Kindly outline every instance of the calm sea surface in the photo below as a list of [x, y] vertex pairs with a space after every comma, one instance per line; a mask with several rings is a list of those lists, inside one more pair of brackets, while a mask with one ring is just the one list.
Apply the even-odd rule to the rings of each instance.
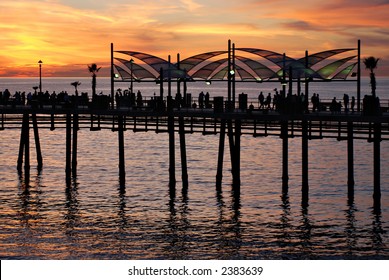
[[[229, 152], [225, 153], [222, 192], [216, 192], [215, 181], [219, 135], [186, 134], [189, 182], [188, 192], [182, 192], [180, 180], [180, 159], [178, 141], [176, 136], [177, 181], [175, 197], [169, 194], [168, 160], [168, 134], [125, 131], [126, 189], [120, 188], [118, 177], [118, 153], [117, 134], [110, 131], [90, 131], [85, 129], [79, 130], [78, 175], [67, 187], [65, 180], [65, 130], [40, 130], [44, 168], [39, 174], [35, 166], [35, 152], [32, 140], [32, 166], [30, 183], [27, 187], [17, 173], [16, 166], [20, 134], [18, 130], [0, 130], [0, 259], [358, 259], [389, 259], [389, 142], [381, 142], [381, 212], [373, 212], [373, 144], [362, 140], [355, 140], [355, 201], [350, 205], [347, 201], [347, 143], [333, 139], [309, 140], [309, 207], [303, 208], [301, 204], [301, 138], [294, 138], [289, 140], [289, 197], [281, 196], [282, 141], [277, 137], [255, 138], [243, 135], [241, 142], [241, 194], [239, 199], [232, 194]], [[318, 83], [312, 85], [310, 91], [319, 93], [322, 98], [342, 97], [343, 93], [356, 94], [356, 83]], [[78, 91], [90, 92], [91, 78], [43, 79], [43, 90], [75, 92], [71, 82], [79, 79], [82, 83]], [[30, 91], [37, 85], [38, 79], [0, 79], [0, 89]], [[237, 84], [237, 93], [246, 92], [255, 99], [259, 91], [270, 92], [279, 84]], [[201, 90], [210, 92], [211, 96], [226, 95], [222, 84], [214, 84], [207, 88], [202, 82], [187, 86], [189, 91], [196, 97]], [[389, 79], [378, 78], [378, 97], [389, 100]], [[158, 92], [158, 85], [134, 83], [134, 90], [140, 89], [145, 96]], [[109, 94], [109, 80], [100, 77], [97, 90]], [[369, 93], [368, 80], [363, 80], [362, 94]], [[128, 88], [128, 84], [121, 84], [116, 87]]]

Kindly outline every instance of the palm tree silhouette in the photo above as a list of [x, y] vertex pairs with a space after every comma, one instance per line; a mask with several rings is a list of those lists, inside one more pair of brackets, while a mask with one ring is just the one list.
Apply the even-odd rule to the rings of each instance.
[[81, 86], [81, 82], [77, 81], [74, 82], [70, 84], [75, 87], [75, 92], [77, 96], [78, 94], [78, 90], [77, 89], [80, 84]]
[[78, 89], [77, 89], [80, 84], [81, 86], [81, 82], [77, 81], [74, 82], [70, 84], [75, 87], [75, 93], [76, 95], [74, 100], [74, 104], [77, 109], [78, 105]]
[[372, 56], [369, 57], [365, 58], [364, 58], [363, 62], [365, 65], [366, 69], [369, 69], [370, 71], [370, 82], [372, 90], [372, 94], [375, 99], [376, 95], [376, 82], [374, 70], [375, 68], [376, 70], [379, 59]]
[[96, 73], [102, 68], [100, 67], [96, 67], [98, 66], [94, 63], [90, 65], [88, 65], [89, 72], [92, 73], [92, 95], [93, 97], [96, 93]]

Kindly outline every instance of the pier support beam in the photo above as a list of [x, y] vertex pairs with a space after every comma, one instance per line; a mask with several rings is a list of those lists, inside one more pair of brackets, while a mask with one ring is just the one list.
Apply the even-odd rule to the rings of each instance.
[[39, 171], [41, 170], [43, 166], [43, 162], [41, 150], [40, 140], [38, 128], [37, 119], [36, 114], [32, 114], [32, 118], [34, 134], [35, 144], [36, 148], [37, 164], [37, 168]]
[[228, 135], [230, 151], [231, 167], [231, 171], [232, 175], [234, 175], [235, 163], [235, 149], [234, 138], [234, 134], [232, 120], [228, 119], [227, 122]]
[[376, 122], [378, 123], [374, 123], [374, 155], [374, 191], [373, 195], [374, 203], [374, 210], [376, 211], [380, 211], [381, 202], [381, 198], [380, 177], [381, 173], [380, 158], [380, 153], [381, 131], [381, 123]]
[[303, 120], [302, 123], [302, 203], [303, 207], [307, 207], [308, 205], [309, 192], [308, 175], [308, 124], [306, 120]]
[[288, 182], [289, 178], [288, 173], [288, 122], [286, 121], [282, 121], [281, 126], [282, 149], [282, 193], [287, 195], [288, 191]]
[[74, 114], [73, 117], [73, 138], [72, 157], [72, 169], [71, 169], [73, 177], [76, 177], [77, 175], [77, 160], [78, 142], [78, 137], [79, 121], [78, 114]]
[[352, 122], [348, 122], [347, 127], [347, 137], [348, 157], [348, 200], [351, 205], [354, 199], [354, 184], [355, 186], [354, 177], [354, 145], [353, 128], [353, 124]]
[[184, 121], [183, 117], [179, 117], [179, 127], [180, 147], [181, 162], [182, 176], [182, 180], [183, 188], [187, 188], [188, 186], [188, 181], [187, 162], [186, 147], [185, 130]]
[[29, 184], [30, 176], [30, 150], [29, 131], [29, 114], [24, 114], [23, 120], [23, 124], [25, 131], [24, 135], [25, 157], [24, 172], [25, 170], [25, 184], [27, 185]]
[[174, 127], [174, 117], [172, 116], [168, 116], [168, 124], [169, 144], [169, 182], [170, 188], [175, 187], [176, 182], [175, 171], [175, 146]]
[[234, 191], [240, 191], [240, 186], [241, 182], [240, 175], [240, 166], [241, 140], [241, 120], [236, 118], [235, 123], [235, 134], [234, 155], [234, 164], [233, 177], [233, 181]]
[[30, 147], [29, 138], [29, 113], [24, 113], [23, 116], [20, 141], [18, 160], [17, 165], [17, 169], [19, 173], [22, 173], [23, 157], [24, 155], [24, 169], [25, 173], [24, 176], [25, 180], [25, 184], [28, 185], [29, 184], [30, 176], [30, 154], [29, 145]]
[[25, 143], [25, 124], [24, 120], [25, 116], [23, 115], [22, 125], [21, 132], [20, 141], [18, 158], [17, 165], [17, 169], [20, 174], [22, 171], [23, 162]]
[[120, 187], [124, 187], [125, 183], [125, 152], [124, 143], [124, 131], [123, 116], [119, 114], [118, 119], [118, 134], [119, 154], [119, 179]]
[[225, 140], [225, 136], [226, 120], [224, 119], [221, 120], [220, 133], [219, 143], [218, 160], [217, 170], [216, 179], [216, 187], [217, 191], [221, 191], [222, 180], [223, 174], [223, 168], [224, 154]]
[[71, 115], [69, 112], [66, 116], [66, 168], [65, 166], [66, 179], [67, 183], [70, 183], [71, 179], [71, 136], [72, 120]]

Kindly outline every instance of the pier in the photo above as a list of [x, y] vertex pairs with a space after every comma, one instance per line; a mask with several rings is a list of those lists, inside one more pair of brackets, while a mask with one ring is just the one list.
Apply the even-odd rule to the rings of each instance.
[[125, 185], [125, 150], [124, 131], [140, 132], [169, 133], [169, 179], [171, 188], [175, 187], [176, 180], [175, 165], [175, 135], [178, 134], [182, 173], [181, 178], [184, 187], [188, 187], [188, 177], [185, 138], [186, 134], [199, 133], [203, 135], [218, 134], [220, 138], [219, 142], [216, 181], [216, 187], [220, 189], [223, 176], [223, 159], [227, 138], [231, 160], [233, 189], [240, 191], [240, 151], [241, 135], [249, 135], [253, 137], [278, 137], [282, 143], [282, 193], [288, 193], [288, 139], [297, 137], [301, 138], [302, 152], [301, 174], [302, 178], [302, 197], [303, 203], [308, 203], [309, 191], [309, 161], [308, 157], [309, 141], [318, 141], [325, 138], [331, 138], [344, 141], [347, 146], [348, 172], [345, 177], [348, 187], [348, 197], [352, 202], [354, 193], [354, 152], [353, 143], [355, 139], [362, 139], [372, 143], [374, 147], [374, 181], [373, 196], [375, 204], [379, 208], [381, 195], [380, 180], [380, 142], [389, 140], [389, 114], [385, 113], [379, 116], [368, 116], [358, 113], [352, 114], [323, 112], [304, 114], [281, 114], [277, 112], [254, 111], [237, 109], [232, 112], [217, 112], [213, 109], [202, 109], [184, 108], [161, 111], [151, 110], [147, 108], [127, 109], [114, 109], [98, 110], [86, 108], [53, 109], [49, 108], [35, 109], [26, 106], [18, 108], [1, 108], [1, 133], [5, 133], [9, 129], [17, 129], [21, 131], [19, 155], [17, 165], [19, 172], [24, 171], [25, 179], [28, 183], [31, 163], [30, 154], [30, 129], [34, 134], [38, 169], [44, 168], [44, 159], [40, 149], [39, 133], [46, 133], [51, 130], [58, 129], [63, 129], [66, 134], [64, 146], [66, 150], [65, 169], [65, 177], [69, 182], [77, 173], [77, 130], [86, 129], [93, 133], [97, 133], [101, 130], [110, 130], [118, 134], [119, 177], [121, 185]]
[[[214, 97], [207, 106], [197, 105], [188, 96], [185, 83], [192, 78], [187, 76], [187, 71], [181, 71], [179, 65], [174, 70], [179, 76], [172, 76], [170, 56], [167, 69], [161, 67], [156, 81], [160, 84], [160, 94], [133, 103], [115, 98], [114, 89], [115, 68], [123, 77], [125, 69], [114, 66], [112, 57], [112, 89], [111, 96], [94, 96], [94, 100], [83, 100], [77, 96], [68, 104], [51, 104], [35, 103], [26, 105], [8, 104], [0, 105], [0, 133], [5, 133], [9, 129], [20, 129], [20, 143], [17, 170], [23, 174], [27, 185], [29, 181], [31, 161], [30, 156], [30, 130], [33, 130], [37, 159], [37, 169], [44, 169], [44, 158], [41, 152], [40, 134], [50, 130], [63, 129], [66, 134], [64, 145], [66, 150], [65, 167], [65, 177], [67, 182], [77, 175], [77, 162], [78, 130], [86, 129], [93, 133], [97, 133], [102, 130], [110, 130], [118, 135], [119, 182], [121, 186], [125, 187], [126, 175], [124, 132], [128, 131], [139, 132], [167, 133], [169, 141], [169, 183], [171, 192], [175, 192], [176, 182], [176, 135], [178, 135], [181, 167], [181, 179], [183, 188], [188, 188], [190, 177], [187, 169], [186, 134], [199, 133], [203, 135], [219, 135], [217, 170], [215, 183], [216, 189], [221, 190], [223, 175], [223, 161], [227, 146], [230, 154], [233, 192], [239, 195], [241, 184], [240, 172], [241, 142], [241, 135], [249, 135], [253, 137], [278, 137], [282, 143], [282, 193], [287, 195], [289, 178], [288, 169], [288, 138], [301, 138], [302, 161], [301, 166], [302, 185], [301, 189], [303, 205], [308, 205], [309, 197], [309, 160], [308, 156], [309, 142], [329, 138], [344, 141], [347, 146], [348, 172], [344, 174], [348, 189], [348, 198], [351, 203], [354, 198], [354, 139], [360, 139], [373, 143], [374, 169], [373, 198], [375, 210], [379, 211], [381, 202], [381, 187], [380, 183], [381, 169], [380, 142], [389, 140], [389, 113], [368, 100], [361, 102], [359, 93], [356, 112], [323, 109], [315, 110], [308, 106], [308, 80], [305, 84], [305, 102], [297, 102], [291, 97], [294, 83], [300, 87], [300, 76], [294, 78], [293, 64], [286, 65], [285, 54], [279, 63], [284, 64], [283, 70], [288, 69], [289, 80], [284, 70], [281, 76], [283, 91], [276, 109], [271, 110], [250, 105], [245, 95], [235, 96], [235, 74], [228, 70], [237, 69], [234, 58], [234, 46], [229, 43], [227, 66], [227, 98], [220, 96]], [[183, 85], [183, 99], [172, 98], [172, 79], [177, 83], [177, 92], [181, 94], [181, 88]], [[130, 74], [131, 92], [133, 89], [134, 70]], [[164, 94], [164, 82], [168, 87], [168, 94]], [[288, 95], [286, 93], [286, 85], [290, 85]], [[140, 53], [129, 52], [135, 56]], [[130, 69], [135, 66], [131, 62]], [[360, 73], [357, 82], [360, 83]]]

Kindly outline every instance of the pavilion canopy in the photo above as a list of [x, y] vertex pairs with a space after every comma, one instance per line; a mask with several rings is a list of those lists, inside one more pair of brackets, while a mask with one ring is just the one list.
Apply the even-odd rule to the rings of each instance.
[[[352, 74], [353, 70], [357, 64], [355, 61], [356, 55], [339, 58], [344, 53], [354, 51], [356, 49], [337, 49], [320, 52], [297, 59], [282, 54], [267, 50], [252, 48], [238, 48], [234, 50], [240, 54], [232, 56], [231, 65], [234, 71], [235, 79], [245, 81], [259, 81], [289, 79], [293, 79], [344, 80]], [[164, 79], [210, 80], [224, 80], [228, 79], [228, 51], [215, 51], [198, 54], [182, 60], [177, 63], [172, 63], [167, 60], [161, 58], [153, 55], [140, 52], [130, 51], [116, 51], [122, 57], [115, 57], [114, 68], [123, 80], [135, 79], [136, 80], [155, 80], [160, 79], [161, 72]]]

